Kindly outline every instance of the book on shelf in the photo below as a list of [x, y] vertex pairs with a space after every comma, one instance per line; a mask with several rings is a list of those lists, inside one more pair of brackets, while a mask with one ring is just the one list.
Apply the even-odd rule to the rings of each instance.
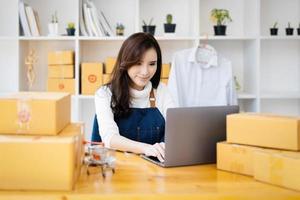
[[93, 1], [87, 0], [82, 4], [82, 12], [80, 15], [80, 29], [82, 34], [86, 36], [99, 36], [97, 37], [106, 36], [114, 36], [114, 33], [112, 28], [107, 18], [101, 10], [97, 9]]
[[30, 30], [28, 21], [27, 16], [25, 10], [25, 6], [28, 6], [21, 0], [19, 3], [19, 14], [21, 27], [24, 35], [27, 36], [31, 36], [31, 32]]
[[37, 37], [35, 36], [40, 36], [40, 35], [37, 23], [36, 17], [35, 17], [37, 13], [31, 8], [33, 7], [27, 6], [26, 5], [25, 10], [29, 24], [30, 29], [31, 33], [31, 35]]

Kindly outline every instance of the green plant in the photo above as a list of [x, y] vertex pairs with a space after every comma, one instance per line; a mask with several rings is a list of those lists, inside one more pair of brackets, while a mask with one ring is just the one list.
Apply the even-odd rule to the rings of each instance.
[[75, 29], [75, 24], [71, 22], [69, 23], [68, 24], [68, 29]]
[[291, 24], [292, 23], [288, 22], [288, 27], [286, 28], [291, 28]]
[[154, 18], [151, 18], [149, 24], [147, 24], [143, 19], [142, 21], [145, 27], [146, 26], [151, 26], [153, 19]]
[[278, 22], [276, 22], [274, 23], [272, 28], [275, 29], [277, 28]]
[[166, 16], [166, 20], [167, 24], [172, 24], [172, 22], [173, 18], [171, 14], [167, 14]]
[[55, 12], [52, 16], [51, 23], [58, 23], [57, 11], [55, 11]]
[[230, 16], [229, 11], [225, 9], [215, 9], [211, 10], [211, 20], [219, 26], [221, 25], [225, 25], [226, 22], [232, 22], [232, 20]]

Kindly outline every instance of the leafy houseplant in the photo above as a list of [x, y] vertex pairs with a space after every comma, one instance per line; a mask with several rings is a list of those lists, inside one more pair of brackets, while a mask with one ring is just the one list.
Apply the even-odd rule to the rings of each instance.
[[117, 23], [116, 28], [116, 35], [119, 36], [123, 36], [124, 35], [124, 31], [125, 27], [122, 23]]
[[74, 36], [75, 34], [75, 29], [76, 31], [75, 26], [75, 24], [73, 23], [68, 23], [68, 25], [66, 29], [68, 36]]
[[172, 24], [173, 18], [171, 14], [167, 14], [166, 18], [166, 22], [168, 22], [164, 24], [164, 29], [165, 33], [175, 33], [176, 25], [177, 24]]
[[300, 22], [299, 25], [297, 29], [297, 34], [300, 35]]
[[286, 35], [293, 35], [294, 28], [292, 28], [290, 22], [288, 22], [288, 27], [286, 29]]
[[151, 25], [151, 24], [153, 20], [153, 18], [152, 17], [150, 21], [148, 25], [143, 19], [143, 24], [142, 29], [143, 27], [143, 32], [153, 34], [151, 35], [155, 35], [155, 30], [156, 26], [155, 25]]
[[215, 9], [211, 10], [211, 19], [216, 25], [214, 27], [214, 31], [215, 35], [226, 35], [226, 22], [232, 22], [232, 20], [230, 16], [229, 11], [225, 9]]
[[278, 31], [277, 24], [279, 23], [275, 22], [272, 28], [270, 28], [270, 34], [273, 35], [278, 35]]
[[48, 25], [48, 29], [50, 37], [51, 36], [57, 36], [58, 34], [58, 20], [57, 13], [56, 10], [54, 15], [52, 15], [51, 21]]

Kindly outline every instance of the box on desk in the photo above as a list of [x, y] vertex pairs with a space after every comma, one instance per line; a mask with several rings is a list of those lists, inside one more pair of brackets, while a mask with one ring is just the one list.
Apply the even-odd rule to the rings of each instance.
[[232, 144], [225, 142], [221, 142], [217, 143], [217, 168], [219, 169], [237, 173], [245, 175], [253, 176], [254, 174], [254, 152], [258, 150], [263, 149], [262, 148], [250, 146], [236, 144]]
[[103, 67], [102, 63], [82, 63], [81, 68], [81, 92], [82, 94], [86, 94], [93, 95], [100, 86], [102, 85], [103, 81]]
[[47, 91], [54, 92], [67, 92], [73, 94], [75, 94], [75, 79], [48, 79], [47, 87]]
[[116, 58], [112, 57], [107, 57], [105, 61], [105, 74], [111, 74], [113, 70], [116, 63]]
[[73, 65], [74, 63], [74, 51], [53, 51], [48, 53], [48, 65]]
[[74, 78], [74, 65], [50, 65], [48, 68], [48, 78]]
[[280, 151], [276, 152], [266, 151], [256, 151], [254, 155], [254, 178], [257, 180], [268, 183], [300, 191], [300, 152], [296, 152]]
[[56, 136], [41, 136], [7, 135], [0, 135], [0, 189], [13, 190], [72, 190], [79, 175], [84, 153], [83, 149], [83, 124], [77, 123], [75, 124], [70, 124]]
[[300, 119], [296, 117], [276, 116], [264, 114], [244, 113], [238, 114], [227, 115], [227, 141], [231, 143], [244, 144], [265, 147], [280, 149], [293, 150], [300, 150]]
[[70, 110], [71, 104], [70, 95], [66, 93], [58, 93], [36, 92], [21, 92], [14, 94], [0, 97], [0, 134], [17, 134], [48, 135], [55, 135], [63, 129], [66, 125], [70, 123]]

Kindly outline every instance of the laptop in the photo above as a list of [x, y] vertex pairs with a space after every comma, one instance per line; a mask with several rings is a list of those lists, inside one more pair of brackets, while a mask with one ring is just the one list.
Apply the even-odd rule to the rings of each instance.
[[148, 157], [144, 155], [141, 155], [143, 158], [160, 166], [165, 167], [170, 167], [191, 165], [211, 163], [216, 163], [216, 143], [222, 141], [226, 140], [226, 115], [240, 112], [239, 111], [239, 106], [215, 106], [211, 107], [192, 107], [170, 108], [167, 110], [165, 130], [165, 158], [164, 162], [160, 162], [156, 157]]

